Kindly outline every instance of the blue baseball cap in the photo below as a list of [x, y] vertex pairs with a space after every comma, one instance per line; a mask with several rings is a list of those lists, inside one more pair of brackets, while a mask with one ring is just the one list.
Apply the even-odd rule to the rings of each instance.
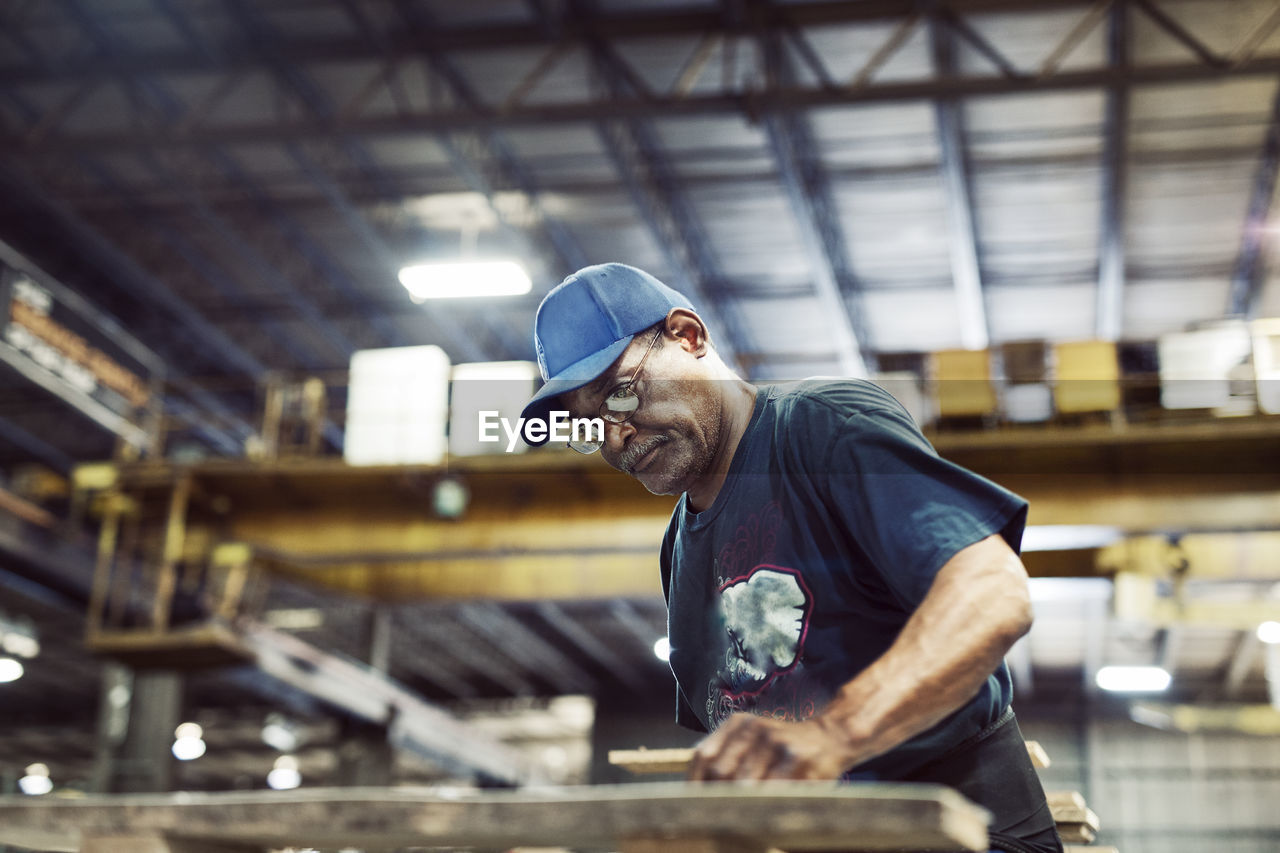
[[[545, 383], [523, 409], [522, 418], [545, 418], [553, 406], [555, 397], [591, 383], [617, 359], [638, 333], [665, 319], [671, 310], [678, 307], [692, 309], [692, 303], [683, 295], [642, 270], [618, 262], [585, 267], [566, 278], [546, 295], [539, 307], [534, 322], [534, 341], [538, 364]], [[529, 442], [536, 447], [544, 442]]]

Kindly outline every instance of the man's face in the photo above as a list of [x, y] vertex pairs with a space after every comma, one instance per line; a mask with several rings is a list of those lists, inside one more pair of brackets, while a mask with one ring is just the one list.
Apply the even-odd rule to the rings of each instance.
[[[616, 392], [619, 385], [632, 380], [631, 390], [639, 397], [640, 404], [626, 424], [605, 423], [605, 442], [600, 451], [607, 464], [638, 479], [651, 493], [677, 495], [685, 491], [710, 469], [720, 437], [721, 413], [717, 392], [719, 383], [702, 378], [701, 361], [690, 352], [685, 342], [664, 332], [646, 359], [644, 355], [652, 335], [639, 335], [615, 362], [592, 383], [560, 398], [575, 417], [597, 417], [605, 397]], [[641, 370], [635, 373], [643, 358]]]

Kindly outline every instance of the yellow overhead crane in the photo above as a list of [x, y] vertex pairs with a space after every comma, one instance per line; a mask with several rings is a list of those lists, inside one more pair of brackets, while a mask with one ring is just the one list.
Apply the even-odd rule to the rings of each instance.
[[[372, 599], [594, 599], [658, 596], [657, 549], [675, 499], [655, 497], [596, 458], [553, 451], [452, 460], [443, 466], [352, 467], [337, 459], [221, 460], [181, 466], [144, 461], [84, 466], [75, 475], [78, 498], [102, 516], [94, 592], [89, 619], [89, 643], [105, 651], [136, 646], [162, 649], [195, 629], [182, 611], [209, 617], [199, 625], [225, 625], [260, 601], [268, 577], [281, 576]], [[1011, 428], [979, 433], [942, 433], [931, 436], [940, 453], [1028, 497], [1031, 525], [1106, 525], [1129, 535], [1179, 535], [1192, 553], [1191, 570], [1222, 573], [1226, 552], [1261, 540], [1257, 531], [1280, 531], [1280, 418], [1260, 418], [1114, 427], [1103, 424], [1069, 429]], [[1028, 553], [1025, 560], [1032, 575], [1075, 576], [1133, 570], [1135, 559], [1152, 576], [1164, 558], [1128, 545], [1124, 548]], [[436, 504], [446, 485], [453, 505]], [[1257, 570], [1264, 573], [1278, 563], [1268, 559]], [[469, 495], [464, 509], [457, 501], [460, 490]]]

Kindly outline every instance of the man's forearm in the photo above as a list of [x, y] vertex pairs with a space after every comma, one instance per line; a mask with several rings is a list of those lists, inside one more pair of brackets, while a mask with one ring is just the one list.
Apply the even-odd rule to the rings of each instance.
[[999, 663], [1012, 644], [1030, 629], [1031, 613], [1024, 567], [1000, 537], [991, 537], [962, 550], [942, 567], [927, 595], [892, 646], [880, 659], [842, 687], [816, 721], [848, 744], [847, 766], [856, 765], [887, 751], [945, 718], [972, 697]]

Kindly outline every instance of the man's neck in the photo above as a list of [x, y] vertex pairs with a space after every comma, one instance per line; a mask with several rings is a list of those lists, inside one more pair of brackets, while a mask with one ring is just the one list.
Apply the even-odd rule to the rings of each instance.
[[706, 474], [686, 491], [687, 504], [694, 512], [701, 512], [711, 507], [726, 482], [731, 463], [752, 416], [758, 391], [755, 387], [738, 378], [735, 383], [726, 391], [723, 412], [723, 421], [725, 425], [718, 448]]

